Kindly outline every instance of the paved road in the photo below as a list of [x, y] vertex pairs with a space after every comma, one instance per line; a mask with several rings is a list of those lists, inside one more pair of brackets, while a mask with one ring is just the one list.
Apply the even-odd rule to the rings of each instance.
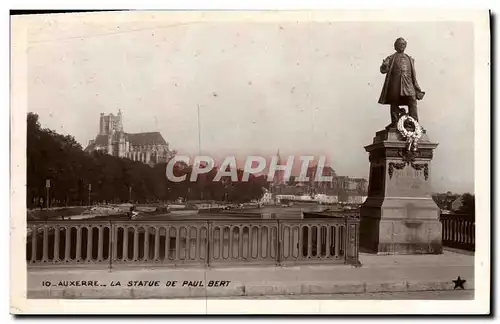
[[432, 291], [410, 292], [398, 292], [376, 293], [350, 294], [335, 294], [327, 295], [329, 294], [313, 295], [285, 295], [287, 296], [279, 295], [257, 296], [231, 297], [221, 297], [215, 299], [294, 299], [321, 300], [474, 300], [474, 290], [455, 290], [453, 291]]

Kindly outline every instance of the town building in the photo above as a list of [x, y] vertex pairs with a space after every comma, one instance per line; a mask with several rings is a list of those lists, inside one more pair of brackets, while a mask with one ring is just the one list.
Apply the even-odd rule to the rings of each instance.
[[463, 196], [459, 196], [452, 202], [451, 206], [451, 210], [454, 211], [458, 211], [463, 205]]
[[267, 190], [268, 189], [263, 188], [263, 196], [260, 198], [259, 203], [265, 205], [270, 205], [275, 203], [275, 198], [273, 194]]
[[99, 132], [94, 140], [90, 140], [88, 145], [85, 150], [86, 152], [101, 151], [116, 157], [128, 158], [134, 161], [138, 161], [152, 165], [163, 162], [167, 162], [175, 153], [169, 149], [169, 145], [162, 136], [160, 132], [130, 133], [125, 132], [123, 126], [123, 116], [120, 109], [117, 115], [100, 113]]
[[[322, 176], [327, 177], [332, 177], [332, 181], [316, 181], [317, 166], [310, 166], [307, 170], [308, 181], [297, 181], [298, 176], [291, 176], [288, 181], [284, 181], [283, 171], [276, 171], [273, 180], [270, 184], [270, 193], [274, 196], [274, 200], [277, 204], [282, 200], [315, 201], [327, 204], [343, 203], [348, 204], [361, 204], [366, 200], [367, 194], [368, 181], [363, 178], [357, 178], [337, 175], [334, 169], [329, 166], [323, 168]], [[281, 165], [282, 161], [278, 149], [277, 158], [278, 164]], [[271, 199], [266, 197], [266, 201]]]

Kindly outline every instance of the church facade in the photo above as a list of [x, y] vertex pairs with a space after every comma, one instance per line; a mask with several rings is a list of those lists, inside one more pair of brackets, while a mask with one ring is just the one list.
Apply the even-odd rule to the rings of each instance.
[[99, 126], [99, 132], [95, 139], [89, 141], [89, 143], [85, 151], [89, 152], [96, 151], [101, 151], [113, 156], [125, 158], [153, 165], [159, 163], [166, 162], [175, 154], [169, 148], [169, 144], [165, 141], [160, 132], [130, 133], [126, 133], [123, 128], [121, 109], [116, 117], [113, 113], [106, 115], [101, 112]]

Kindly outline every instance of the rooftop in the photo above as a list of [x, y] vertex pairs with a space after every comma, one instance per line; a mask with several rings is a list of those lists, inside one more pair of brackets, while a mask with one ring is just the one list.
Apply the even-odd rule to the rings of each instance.
[[[123, 133], [131, 145], [167, 145], [167, 143], [162, 136], [160, 132], [147, 132], [143, 133]], [[109, 135], [97, 135], [93, 143], [88, 146], [85, 150], [91, 150], [98, 146], [107, 146], [109, 141]], [[116, 133], [112, 136], [116, 136], [120, 133]]]

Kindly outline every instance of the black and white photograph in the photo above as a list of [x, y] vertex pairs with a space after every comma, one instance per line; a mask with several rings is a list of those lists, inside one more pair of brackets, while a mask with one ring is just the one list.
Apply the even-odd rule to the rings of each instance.
[[[202, 313], [221, 311], [232, 302], [268, 304], [258, 312], [295, 313], [307, 305], [322, 312], [360, 314], [368, 312], [472, 314], [489, 312], [490, 259], [490, 13], [486, 10], [429, 10], [388, 11], [118, 11], [28, 14], [11, 16], [11, 261], [12, 281], [24, 283], [11, 289], [11, 313], [73, 312], [66, 305], [75, 305], [83, 312], [135, 312]], [[288, 309], [271, 309], [278, 299], [293, 302]], [[181, 306], [159, 306], [172, 301]]]

